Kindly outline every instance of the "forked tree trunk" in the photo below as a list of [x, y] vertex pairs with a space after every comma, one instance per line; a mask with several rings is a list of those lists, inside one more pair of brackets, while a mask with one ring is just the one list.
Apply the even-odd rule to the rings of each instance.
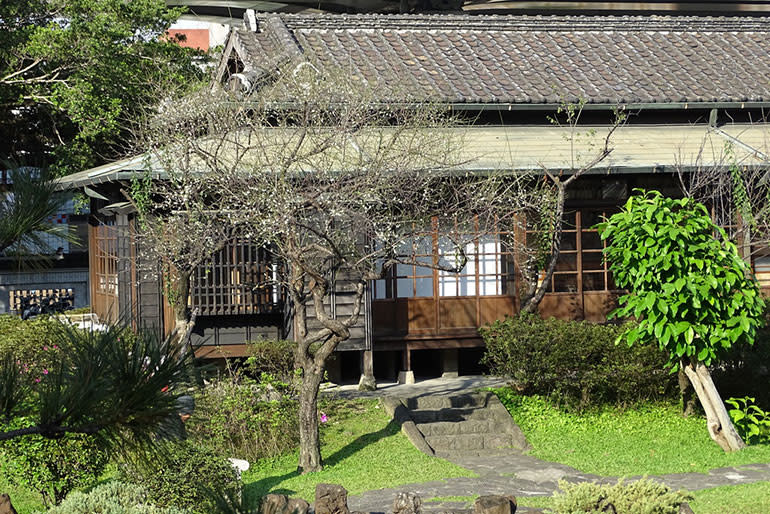
[[707, 367], [700, 362], [689, 363], [682, 361], [681, 365], [690, 381], [706, 414], [709, 434], [714, 441], [726, 452], [740, 450], [746, 446], [734, 427], [723, 402], [714, 384]]
[[322, 462], [320, 448], [317, 401], [319, 390], [323, 375], [323, 369], [316, 369], [312, 362], [303, 366], [302, 387], [300, 392], [299, 413], [300, 451], [298, 471], [303, 474], [322, 470]]

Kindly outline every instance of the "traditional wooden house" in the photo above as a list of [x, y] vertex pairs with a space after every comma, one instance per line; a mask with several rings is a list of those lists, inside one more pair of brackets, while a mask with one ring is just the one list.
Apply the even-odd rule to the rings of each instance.
[[[474, 124], [465, 130], [463, 154], [472, 170], [567, 171], [578, 154], [586, 154], [607, 129], [612, 111], [620, 107], [632, 116], [612, 137], [612, 154], [571, 187], [560, 260], [541, 307], [542, 314], [601, 322], [619, 294], [601, 257], [602, 243], [593, 227], [600, 217], [618, 206], [636, 186], [680, 195], [682, 177], [697, 170], [734, 166], [767, 167], [770, 136], [765, 118], [770, 100], [770, 17], [373, 15], [248, 15], [243, 26], [230, 32], [218, 72], [218, 81], [249, 89], [283, 59], [302, 57], [317, 66], [334, 66], [377, 82], [406, 84], [415, 97], [444, 103], [449, 110], [465, 113]], [[394, 378], [402, 369], [422, 375], [476, 371], [483, 344], [476, 328], [518, 310], [515, 257], [501, 241], [512, 235], [486, 231], [478, 237], [465, 270], [458, 275], [401, 264], [389, 278], [371, 284], [361, 322], [350, 341], [341, 346], [331, 373], [338, 379], [358, 379], [361, 356], [373, 357], [377, 379]], [[137, 272], [137, 247], [132, 237], [133, 215], [120, 190], [146, 163], [140, 157], [77, 173], [63, 180], [67, 187], [83, 189], [92, 199], [90, 258], [92, 308], [102, 317], [120, 316], [168, 332], [171, 317], [158, 277]], [[259, 249], [245, 243], [231, 245], [212, 257], [207, 272], [196, 275], [189, 302], [200, 311], [194, 337], [203, 344], [199, 352], [206, 356], [242, 355], [247, 339], [288, 337], [291, 328], [280, 291], [250, 287], [254, 276], [271, 272]], [[580, 122], [587, 135], [576, 139], [573, 132], [548, 122], [564, 102], [585, 102]], [[763, 287], [770, 288], [770, 254], [745, 250]], [[342, 279], [331, 300], [342, 313], [350, 300]], [[426, 256], [437, 245], [426, 244]]]

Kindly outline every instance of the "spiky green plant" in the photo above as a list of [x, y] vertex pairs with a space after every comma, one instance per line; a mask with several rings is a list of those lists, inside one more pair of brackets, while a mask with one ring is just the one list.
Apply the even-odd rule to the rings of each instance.
[[62, 325], [57, 337], [61, 357], [56, 366], [38, 383], [33, 385], [20, 401], [19, 382], [7, 379], [15, 370], [15, 359], [6, 357], [1, 362], [0, 406], [4, 406], [6, 418], [25, 419], [23, 424], [9, 424], [0, 430], [0, 441], [36, 434], [49, 438], [58, 438], [68, 433], [88, 434], [109, 450], [118, 450], [153, 447], [160, 441], [175, 436], [177, 424], [168, 422], [177, 415], [177, 399], [187, 392], [196, 377], [191, 354], [183, 354], [179, 348], [157, 338], [153, 333], [141, 331], [135, 335], [124, 326], [114, 326], [105, 331], [88, 331]]
[[50, 253], [55, 250], [48, 247], [44, 236], [53, 235], [72, 241], [73, 237], [67, 226], [51, 223], [50, 219], [59, 212], [67, 199], [56, 188], [56, 182], [47, 176], [46, 172], [32, 173], [28, 169], [16, 168], [10, 171], [11, 185], [10, 190], [0, 195], [0, 253], [4, 252], [22, 256]]

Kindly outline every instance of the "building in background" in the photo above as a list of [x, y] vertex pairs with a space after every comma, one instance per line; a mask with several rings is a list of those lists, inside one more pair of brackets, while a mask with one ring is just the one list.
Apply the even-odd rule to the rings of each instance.
[[[66, 192], [70, 197], [50, 222], [65, 227], [74, 233], [79, 244], [57, 236], [46, 234], [42, 236], [45, 247], [40, 250], [48, 258], [43, 261], [34, 255], [20, 259], [14, 256], [0, 255], [0, 313], [8, 313], [21, 314], [19, 298], [47, 296], [51, 293], [64, 291], [66, 295], [71, 296], [74, 309], [90, 306], [88, 267], [88, 206], [78, 209], [72, 192]], [[4, 169], [0, 177], [0, 194], [13, 194], [13, 184], [8, 171]]]
[[[620, 106], [635, 114], [615, 135], [612, 155], [570, 189], [561, 256], [540, 312], [564, 318], [603, 321], [620, 295], [601, 256], [603, 244], [593, 226], [639, 187], [676, 195], [680, 191], [677, 171], [732, 164], [768, 167], [766, 147], [770, 134], [765, 115], [770, 107], [770, 18], [749, 16], [592, 16], [339, 14], [333, 15], [248, 14], [243, 25], [233, 27], [223, 48], [220, 82], [247, 89], [271, 72], [266, 64], [296, 54], [317, 66], [334, 65], [369, 79], [406, 85], [414, 96], [443, 102], [449, 110], [466, 113], [476, 124], [468, 128], [462, 153], [476, 170], [563, 170], [570, 157], [564, 134], [548, 122], [567, 98], [586, 101], [582, 121], [599, 134], [606, 129], [613, 110]], [[472, 264], [457, 276], [400, 264], [391, 276], [371, 284], [364, 315], [352, 338], [339, 347], [335, 378], [358, 380], [362, 354], [373, 353], [377, 379], [395, 378], [401, 370], [421, 375], [474, 372], [484, 346], [477, 327], [518, 311], [515, 255], [506, 249], [505, 238], [517, 235], [486, 230], [468, 252]], [[145, 159], [137, 157], [75, 174], [62, 181], [70, 188], [89, 188], [93, 205], [90, 232], [92, 297], [99, 316], [118, 313], [168, 333], [172, 320], [160, 281], [137, 275], [136, 257], [139, 253], [130, 236], [135, 216], [119, 190], [144, 169]], [[291, 327], [279, 295], [253, 293], [243, 278], [264, 264], [257, 249], [234, 244], [211, 258], [194, 281], [189, 304], [200, 309], [194, 335], [204, 356], [242, 355], [248, 339], [290, 337]], [[764, 286], [770, 286], [769, 256], [756, 252], [752, 264]], [[344, 315], [346, 296], [344, 282], [332, 296]]]

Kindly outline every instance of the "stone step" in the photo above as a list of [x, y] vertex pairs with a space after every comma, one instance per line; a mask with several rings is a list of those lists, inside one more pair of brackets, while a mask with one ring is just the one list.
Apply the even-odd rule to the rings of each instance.
[[434, 452], [447, 451], [459, 452], [485, 450], [495, 450], [503, 448], [512, 448], [513, 440], [509, 434], [459, 434], [455, 435], [429, 436], [425, 437], [426, 442], [430, 445]]
[[493, 419], [471, 419], [463, 421], [439, 421], [431, 423], [421, 423], [416, 425], [418, 429], [425, 436], [433, 436], [482, 433], [494, 433], [500, 430], [500, 423]]
[[468, 420], [487, 420], [495, 418], [496, 413], [486, 408], [444, 408], [440, 409], [411, 410], [412, 418], [416, 424], [440, 422], [456, 422]]
[[450, 460], [456, 457], [483, 457], [506, 456], [511, 454], [511, 449], [505, 448], [499, 449], [491, 449], [469, 450], [461, 451], [441, 450], [435, 451], [435, 456], [441, 458]]
[[413, 397], [405, 399], [405, 403], [408, 409], [413, 410], [435, 410], [451, 408], [464, 408], [483, 407], [487, 405], [488, 399], [491, 393], [470, 393], [453, 396], [444, 396], [440, 395]]

